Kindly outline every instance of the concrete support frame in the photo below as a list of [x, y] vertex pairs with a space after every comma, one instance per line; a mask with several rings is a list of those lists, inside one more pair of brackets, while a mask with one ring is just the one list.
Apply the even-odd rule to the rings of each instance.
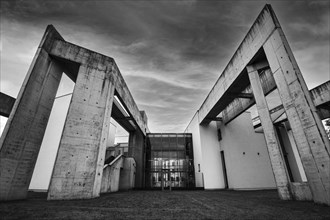
[[0, 140], [0, 148], [1, 152], [0, 161], [0, 201], [13, 200], [26, 198], [29, 185], [45, 131], [63, 71], [62, 66], [56, 61], [49, 56], [48, 51], [51, 38], [60, 38], [54, 32], [48, 31], [44, 36], [41, 43], [38, 48], [36, 53], [22, 86], [12, 110]]
[[114, 83], [110, 72], [105, 73], [91, 66], [81, 64], [80, 68], [64, 128], [49, 188], [48, 199], [83, 199], [97, 197], [100, 192], [107, 138], [110, 122], [111, 112], [114, 95]]
[[289, 122], [293, 132], [293, 136], [297, 146], [313, 197], [314, 202], [330, 205], [330, 169], [329, 146], [329, 141], [326, 136], [325, 132], [317, 112], [299, 68], [282, 30], [279, 26], [272, 34], [263, 46], [265, 53], [271, 69]]
[[142, 132], [137, 130], [137, 131], [129, 133], [129, 153], [128, 151], [129, 157], [135, 158], [136, 165], [135, 184], [135, 188], [142, 188], [146, 185], [144, 184], [145, 164], [145, 154], [144, 150], [145, 142], [145, 138], [142, 133]]
[[[141, 114], [113, 58], [100, 54], [67, 42], [60, 35], [53, 26], [49, 25], [46, 30], [19, 94], [12, 110], [0, 141], [1, 158], [0, 167], [0, 200], [26, 199], [28, 188], [41, 144], [63, 71], [76, 83], [69, 108], [61, 139], [48, 193], [48, 199], [86, 199], [99, 196], [101, 188], [101, 183], [104, 163], [105, 151], [115, 91], [126, 107], [136, 130], [135, 152], [143, 151], [143, 145], [140, 140], [144, 140], [147, 129], [146, 114]], [[140, 153], [132, 153], [139, 157]]]
[[263, 128], [266, 142], [274, 176], [277, 188], [280, 198], [284, 200], [288, 200], [292, 199], [290, 188], [289, 184], [290, 182], [286, 167], [281, 150], [280, 149], [280, 144], [270, 115], [269, 110], [267, 103], [259, 77], [258, 70], [252, 66], [247, 66], [247, 70], [255, 100], [261, 123]]

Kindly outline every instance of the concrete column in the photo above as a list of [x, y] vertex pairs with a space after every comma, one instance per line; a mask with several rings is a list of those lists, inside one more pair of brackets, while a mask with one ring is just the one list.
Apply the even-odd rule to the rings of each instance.
[[286, 200], [292, 199], [289, 187], [289, 179], [283, 158], [282, 153], [280, 149], [280, 144], [277, 137], [276, 133], [269, 111], [265, 96], [264, 95], [260, 80], [259, 75], [257, 70], [251, 66], [248, 66], [247, 68], [252, 90], [254, 95], [259, 116], [262, 125], [270, 159], [274, 175], [276, 184], [280, 198]]
[[273, 74], [288, 120], [292, 129], [294, 139], [296, 143], [312, 194], [314, 202], [330, 205], [330, 168], [329, 145], [329, 141], [326, 136], [325, 132], [309, 93], [306, 85], [291, 50], [281, 29], [278, 27], [263, 46], [268, 61]]
[[145, 170], [145, 166], [144, 149], [145, 139], [143, 133], [139, 130], [134, 131], [136, 132], [130, 132], [129, 137], [129, 157], [133, 157], [136, 163], [135, 185], [135, 188], [142, 188], [145, 186], [144, 182]]
[[63, 71], [61, 66], [49, 57], [48, 53], [43, 48], [38, 48], [37, 52], [31, 65], [12, 110], [0, 140], [0, 201], [9, 200], [22, 199], [26, 198], [28, 189], [36, 161], [51, 111]]
[[[100, 192], [106, 146], [110, 124], [111, 111], [114, 97], [114, 81], [112, 72], [106, 72], [98, 70], [96, 64], [94, 67], [81, 65], [78, 74], [77, 79], [68, 113], [65, 124], [49, 188], [48, 197], [49, 200], [60, 199], [85, 199], [99, 196]], [[111, 68], [105, 68], [110, 70]]]

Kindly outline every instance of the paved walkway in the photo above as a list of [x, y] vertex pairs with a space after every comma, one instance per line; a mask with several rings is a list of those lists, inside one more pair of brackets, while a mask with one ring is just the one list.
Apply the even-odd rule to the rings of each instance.
[[130, 191], [102, 195], [100, 198], [88, 200], [58, 201], [46, 201], [46, 194], [32, 194], [28, 200], [20, 201], [4, 202], [0, 203], [0, 220], [13, 219], [330, 219], [330, 207], [315, 204], [311, 202], [283, 201], [278, 198], [276, 191], [163, 191]]

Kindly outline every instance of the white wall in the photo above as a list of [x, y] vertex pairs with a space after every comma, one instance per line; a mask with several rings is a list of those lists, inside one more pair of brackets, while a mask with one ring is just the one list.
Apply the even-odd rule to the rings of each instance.
[[203, 162], [204, 184], [205, 189], [220, 189], [226, 187], [224, 182], [222, 166], [220, 150], [220, 145], [218, 140], [217, 131], [217, 125], [214, 121], [205, 126], [200, 126], [200, 132], [201, 146]]
[[245, 112], [225, 126], [221, 123], [222, 140], [220, 142], [224, 151], [227, 171], [228, 183], [230, 189], [255, 189], [276, 188], [267, 148], [263, 133], [255, 133], [252, 124], [250, 113]]
[[[224, 184], [221, 161], [220, 148], [217, 136], [217, 127], [215, 122], [211, 122], [208, 126], [199, 126], [198, 114], [197, 112], [188, 126], [185, 132], [192, 133], [193, 137], [194, 162], [196, 175], [195, 175], [197, 187], [203, 186], [201, 183], [203, 176], [204, 187], [206, 189], [219, 189], [224, 188], [225, 184]], [[200, 164], [200, 172], [204, 175], [202, 176], [198, 171], [198, 164]]]

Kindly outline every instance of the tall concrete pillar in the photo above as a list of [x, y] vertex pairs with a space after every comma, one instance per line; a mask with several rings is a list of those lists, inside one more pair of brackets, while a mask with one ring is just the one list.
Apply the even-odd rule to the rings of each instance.
[[323, 127], [311, 98], [304, 80], [286, 39], [281, 29], [277, 28], [269, 38], [263, 47], [272, 72], [289, 122], [292, 129], [293, 135], [308, 181], [313, 197], [314, 202], [330, 205], [330, 168], [329, 145], [329, 141], [326, 136]]
[[248, 74], [250, 81], [260, 119], [262, 125], [270, 159], [275, 180], [278, 192], [280, 198], [284, 200], [288, 200], [292, 199], [290, 190], [289, 185], [290, 182], [286, 167], [281, 150], [280, 149], [280, 144], [270, 115], [269, 110], [263, 90], [261, 84], [258, 72], [253, 66], [247, 66]]
[[51, 58], [41, 44], [37, 51], [20, 91], [6, 125], [0, 140], [0, 201], [13, 200], [26, 198], [28, 189], [42, 141], [57, 91], [63, 71], [62, 66]]
[[100, 192], [107, 138], [110, 125], [110, 120], [114, 94], [114, 79], [111, 71], [109, 72], [99, 71], [97, 65], [89, 66], [86, 64], [81, 64], [78, 74], [77, 79], [65, 124], [49, 188], [48, 197], [49, 200], [58, 199], [85, 199], [99, 196]]
[[136, 131], [132, 132], [130, 132], [129, 137], [129, 156], [134, 158], [136, 163], [135, 185], [135, 188], [143, 188], [145, 183], [144, 179], [145, 173], [145, 156], [144, 152], [145, 138], [143, 134], [140, 130], [137, 129]]

